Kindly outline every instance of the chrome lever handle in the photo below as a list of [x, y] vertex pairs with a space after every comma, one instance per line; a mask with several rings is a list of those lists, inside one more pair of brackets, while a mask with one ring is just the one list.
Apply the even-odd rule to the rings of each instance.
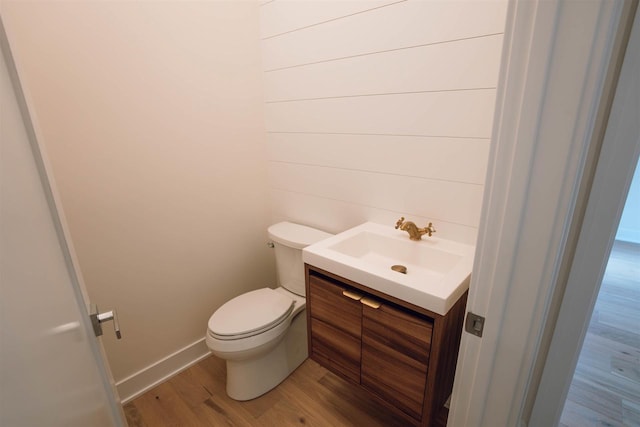
[[117, 318], [117, 314], [115, 309], [110, 311], [102, 313], [99, 313], [97, 316], [99, 322], [102, 323], [104, 322], [113, 320], [114, 329], [117, 339], [121, 339], [121, 333], [119, 325]]
[[96, 305], [92, 303], [90, 311], [90, 316], [92, 323], [95, 335], [99, 336], [103, 335], [102, 327], [102, 323], [109, 321], [113, 321], [114, 329], [117, 339], [121, 339], [122, 337], [118, 320], [117, 319], [117, 313], [115, 309], [103, 313], [99, 313]]

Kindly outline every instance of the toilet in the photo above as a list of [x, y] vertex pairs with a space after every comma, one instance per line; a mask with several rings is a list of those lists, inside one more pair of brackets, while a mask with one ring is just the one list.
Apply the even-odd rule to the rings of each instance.
[[306, 316], [304, 312], [306, 302], [305, 291], [304, 265], [302, 259], [302, 248], [333, 235], [316, 229], [288, 222], [281, 222], [268, 227], [268, 234], [275, 249], [276, 265], [278, 276], [278, 287], [274, 289], [267, 287], [245, 293], [230, 300], [217, 309], [209, 319], [206, 340], [207, 345], [213, 354], [226, 361], [227, 373], [226, 391], [230, 398], [241, 401], [253, 399], [273, 389], [301, 364], [308, 357]]

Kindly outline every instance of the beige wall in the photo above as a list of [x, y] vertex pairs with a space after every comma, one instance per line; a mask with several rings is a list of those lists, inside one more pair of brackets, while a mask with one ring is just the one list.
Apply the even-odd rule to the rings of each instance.
[[272, 216], [274, 220], [289, 219], [337, 232], [367, 220], [393, 225], [401, 215], [423, 223], [433, 220], [439, 236], [471, 243], [475, 242], [480, 213], [505, 21], [506, 1], [343, 1], [277, 0], [261, 4], [261, 31], [265, 77], [265, 112], [268, 143]]
[[220, 304], [243, 291], [275, 283], [272, 255], [266, 247], [267, 204], [266, 169], [257, 3], [247, 2], [14, 2], [3, 2], [3, 14], [48, 150], [89, 295], [103, 309], [117, 308], [124, 338], [117, 343], [108, 329], [103, 340], [116, 381], [124, 378], [204, 336], [207, 319]]

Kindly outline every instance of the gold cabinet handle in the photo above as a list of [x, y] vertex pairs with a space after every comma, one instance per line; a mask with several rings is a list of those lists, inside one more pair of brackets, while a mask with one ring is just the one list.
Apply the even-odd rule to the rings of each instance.
[[365, 305], [374, 309], [378, 309], [382, 304], [382, 303], [372, 298], [366, 297], [360, 300], [361, 303]]
[[360, 301], [363, 296], [364, 295], [357, 292], [349, 290], [343, 290], [341, 294], [347, 297], [356, 301]]

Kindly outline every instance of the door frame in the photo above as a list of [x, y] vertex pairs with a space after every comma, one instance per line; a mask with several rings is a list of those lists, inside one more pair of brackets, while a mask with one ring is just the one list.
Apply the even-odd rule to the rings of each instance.
[[571, 262], [612, 100], [630, 19], [638, 1], [595, 1], [534, 0], [526, 2], [514, 1], [509, 2], [491, 147], [475, 261], [467, 309], [486, 318], [483, 338], [463, 333], [448, 425], [458, 427], [485, 426], [519, 426], [528, 425], [545, 358]]
[[636, 14], [602, 148], [599, 157], [595, 175], [589, 196], [585, 215], [572, 265], [537, 394], [530, 421], [530, 425], [541, 426], [555, 425], [559, 422], [601, 285], [629, 190], [638, 161], [640, 150], [640, 14]]

